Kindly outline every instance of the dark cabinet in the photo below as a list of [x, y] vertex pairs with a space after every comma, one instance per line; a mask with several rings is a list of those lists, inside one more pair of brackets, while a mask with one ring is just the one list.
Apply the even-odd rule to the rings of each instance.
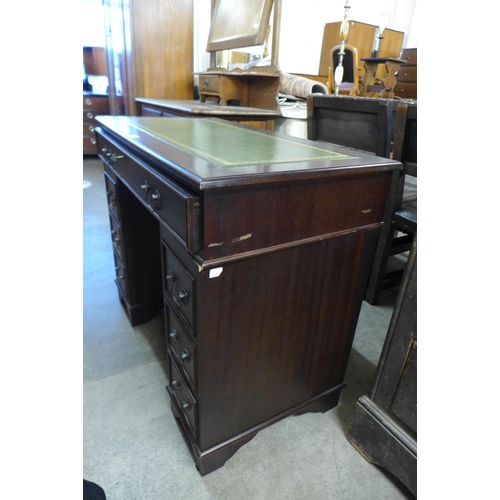
[[370, 395], [361, 397], [356, 405], [348, 439], [367, 460], [384, 468], [393, 474], [416, 496], [417, 492], [417, 241], [415, 237], [385, 342]]

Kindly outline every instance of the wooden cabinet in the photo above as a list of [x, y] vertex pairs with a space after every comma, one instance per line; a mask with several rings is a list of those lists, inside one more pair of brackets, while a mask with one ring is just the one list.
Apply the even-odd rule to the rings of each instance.
[[385, 342], [370, 395], [361, 397], [357, 402], [348, 439], [359, 452], [369, 461], [386, 469], [402, 482], [416, 497], [417, 493], [417, 241], [415, 237]]
[[99, 95], [83, 92], [83, 155], [96, 155], [97, 153], [95, 133], [95, 128], [97, 124], [95, 117], [99, 115], [109, 115], [110, 111], [108, 97], [107, 95]]
[[105, 169], [119, 295], [133, 324], [144, 322], [164, 306], [169, 380], [167, 388], [174, 416], [178, 419], [200, 474], [206, 474], [220, 467], [259, 431], [285, 417], [310, 411], [326, 411], [337, 405], [344, 382], [346, 367], [378, 235], [388, 209], [389, 193], [396, 188], [400, 163], [326, 143], [314, 142], [241, 126], [217, 119], [147, 117], [103, 117], [97, 130], [98, 146]]
[[146, 1], [136, 0], [115, 3], [110, 0], [103, 0], [105, 8], [105, 18], [107, 35], [106, 46], [110, 76], [110, 85], [113, 95], [123, 96], [125, 115], [138, 115], [135, 100], [137, 96], [162, 99], [192, 99], [194, 94], [193, 73], [193, 0], [150, 0]]

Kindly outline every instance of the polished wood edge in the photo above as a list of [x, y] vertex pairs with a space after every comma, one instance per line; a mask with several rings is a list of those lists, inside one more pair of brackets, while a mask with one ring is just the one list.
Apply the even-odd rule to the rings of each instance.
[[205, 261], [198, 255], [193, 256], [199, 267], [200, 272], [206, 269], [216, 267], [246, 259], [253, 258], [258, 256], [265, 255], [298, 247], [354, 233], [365, 231], [375, 230], [382, 226], [383, 222], [380, 222], [352, 229], [344, 230], [304, 239], [260, 249], [253, 251]]

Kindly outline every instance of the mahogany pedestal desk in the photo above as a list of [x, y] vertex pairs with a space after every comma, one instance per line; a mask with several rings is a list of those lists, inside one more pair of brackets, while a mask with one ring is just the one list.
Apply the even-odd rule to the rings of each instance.
[[381, 223], [392, 213], [391, 198], [399, 176], [400, 163], [338, 146], [296, 138], [214, 119], [132, 117], [100, 116], [96, 142], [104, 165], [117, 276], [118, 294], [133, 325], [144, 322], [164, 306], [169, 372], [168, 392], [174, 416], [179, 420], [199, 472], [204, 475], [220, 467], [259, 431], [285, 417], [311, 411], [327, 411], [337, 405]]

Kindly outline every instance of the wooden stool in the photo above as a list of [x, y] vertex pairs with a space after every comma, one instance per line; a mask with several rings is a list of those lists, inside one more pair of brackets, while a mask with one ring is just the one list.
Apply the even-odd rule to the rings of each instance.
[[[362, 58], [359, 60], [364, 61], [365, 73], [362, 80], [362, 86], [358, 93], [358, 96], [367, 97], [394, 98], [394, 91], [397, 81], [396, 74], [401, 64], [405, 63], [404, 60], [392, 58]], [[387, 74], [382, 80], [382, 85], [375, 85], [376, 75], [379, 64], [385, 64], [387, 70]]]

